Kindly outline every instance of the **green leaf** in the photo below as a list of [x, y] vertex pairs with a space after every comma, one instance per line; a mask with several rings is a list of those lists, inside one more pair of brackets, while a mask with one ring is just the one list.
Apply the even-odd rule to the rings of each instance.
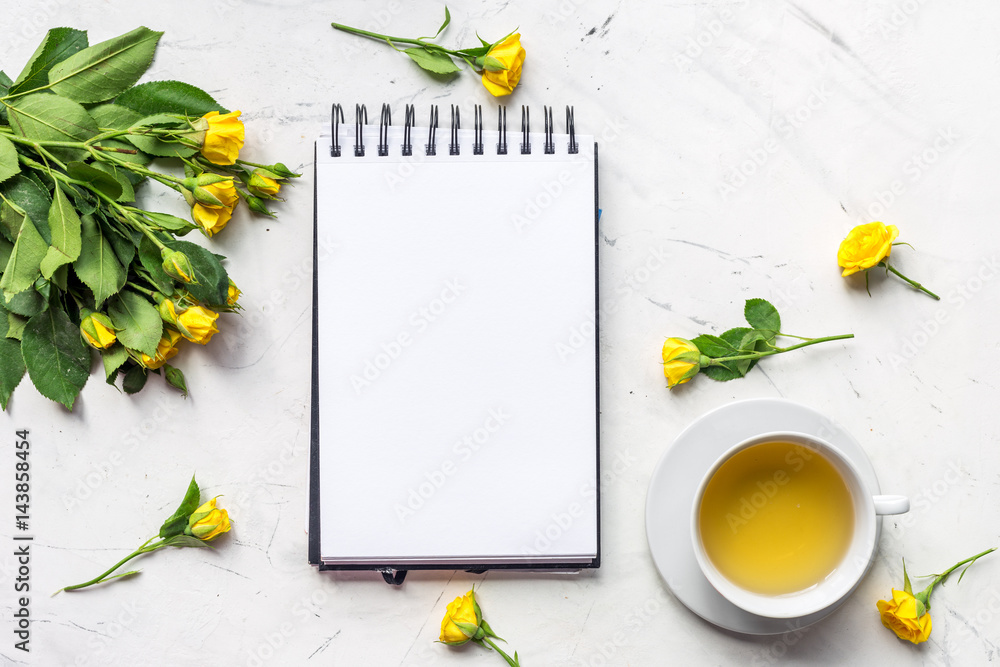
[[443, 53], [436, 51], [429, 51], [422, 47], [414, 47], [403, 50], [418, 66], [433, 73], [447, 75], [453, 74], [461, 70], [449, 56]]
[[746, 319], [751, 326], [756, 329], [767, 330], [775, 332], [780, 331], [780, 317], [775, 307], [767, 301], [763, 299], [755, 298], [746, 301], [744, 312]]
[[41, 274], [44, 278], [49, 279], [57, 268], [65, 264], [72, 263], [79, 257], [81, 249], [81, 221], [75, 209], [70, 203], [62, 188], [58, 186], [54, 190], [53, 201], [49, 211], [48, 220], [52, 237], [50, 246], [40, 266]]
[[182, 241], [172, 241], [165, 244], [172, 249], [184, 252], [190, 261], [198, 284], [192, 283], [185, 286], [196, 299], [209, 306], [218, 306], [226, 303], [228, 296], [229, 277], [226, 271], [215, 254], [200, 246], [190, 242]]
[[116, 200], [122, 195], [122, 187], [114, 175], [106, 171], [82, 162], [75, 161], [67, 163], [67, 173], [72, 178], [87, 183], [91, 188], [100, 192], [110, 198]]
[[736, 353], [736, 349], [722, 338], [713, 335], [703, 334], [690, 341], [695, 344], [701, 353], [712, 358], [730, 356]]
[[138, 149], [150, 155], [160, 157], [188, 157], [196, 153], [197, 149], [185, 145], [180, 143], [163, 141], [155, 136], [140, 134], [129, 134], [122, 137]]
[[115, 326], [118, 340], [127, 347], [153, 357], [162, 334], [162, 321], [157, 310], [147, 298], [132, 291], [126, 290], [111, 298], [108, 305], [108, 313]]
[[140, 243], [138, 249], [139, 258], [141, 264], [146, 270], [162, 292], [169, 293], [173, 293], [173, 279], [163, 270], [162, 265], [163, 260], [159, 249], [148, 237], [144, 237]]
[[152, 222], [155, 227], [161, 230], [169, 231], [179, 235], [184, 235], [198, 227], [187, 220], [168, 214], [157, 212], [143, 211], [143, 215]]
[[124, 130], [130, 128], [142, 118], [143, 114], [137, 112], [131, 109], [116, 103], [104, 103], [88, 109], [91, 115], [100, 128], [118, 130]]
[[46, 244], [50, 243], [51, 237], [47, 221], [48, 212], [51, 205], [51, 198], [47, 189], [35, 180], [22, 173], [0, 184], [0, 190], [4, 197], [18, 207], [20, 211], [12, 210], [7, 202], [3, 202], [2, 211], [0, 215], [4, 235], [12, 242], [16, 240], [21, 223], [21, 215], [26, 214], [32, 219], [38, 232], [44, 240]]
[[124, 285], [127, 277], [127, 271], [119, 261], [110, 243], [105, 237], [97, 221], [91, 216], [84, 216], [82, 220], [82, 245], [79, 258], [74, 262], [74, 270], [82, 282], [93, 291], [95, 299], [95, 308], [100, 309], [107, 298], [119, 292]]
[[105, 240], [109, 241], [118, 259], [122, 266], [127, 268], [131, 264], [136, 252], [136, 244], [111, 222], [105, 219], [101, 219], [100, 224]]
[[7, 298], [28, 289], [32, 286], [40, 275], [40, 265], [46, 256], [49, 246], [38, 232], [30, 217], [24, 216], [20, 230], [9, 260], [0, 279], [0, 287]]
[[106, 379], [111, 379], [117, 375], [118, 370], [129, 358], [126, 348], [122, 345], [116, 343], [109, 348], [101, 352], [102, 361], [106, 377]]
[[[98, 127], [85, 108], [76, 102], [51, 93], [32, 93], [5, 103], [9, 105], [10, 126], [15, 134], [33, 140], [80, 142], [89, 139], [98, 133]], [[83, 149], [60, 147], [48, 149], [62, 160], [84, 160], [89, 153]]]
[[187, 525], [189, 516], [195, 512], [200, 505], [200, 489], [194, 476], [193, 476], [183, 499], [177, 510], [164, 522], [159, 531], [159, 537], [164, 538], [170, 538], [176, 535], [182, 534]]
[[720, 338], [730, 345], [735, 349], [739, 349], [744, 336], [752, 331], [752, 330], [746, 327], [736, 327], [728, 330], [720, 334]]
[[150, 65], [159, 39], [163, 33], [140, 27], [122, 35], [81, 50], [53, 67], [49, 73], [50, 90], [58, 94], [81, 103], [101, 102], [114, 97], [134, 84]]
[[220, 105], [206, 92], [192, 85], [183, 82], [171, 80], [167, 81], [153, 81], [134, 86], [125, 91], [115, 99], [115, 104], [145, 115], [160, 113], [173, 113], [189, 116], [202, 116], [212, 111], [228, 113], [226, 109]]
[[710, 378], [717, 381], [723, 382], [728, 381], [742, 377], [743, 375], [736, 371], [724, 366], [712, 366], [707, 368], [702, 369], [702, 372]]
[[144, 367], [137, 365], [129, 368], [125, 375], [123, 382], [123, 390], [128, 394], [135, 394], [142, 390], [146, 383], [148, 378], [148, 373]]
[[168, 546], [180, 548], [184, 547], [203, 548], [213, 548], [210, 544], [193, 536], [182, 534], [166, 539], [163, 546]]
[[8, 322], [8, 327], [6, 337], [19, 340], [20, 341], [22, 337], [24, 328], [27, 323], [29, 318], [13, 312], [8, 312], [7, 318]]
[[[9, 89], [13, 82], [5, 72], [0, 71], [0, 97], [5, 96], [8, 94]], [[2, 104], [0, 104], [0, 123], [7, 124], [7, 118], [6, 107]]]
[[88, 46], [87, 33], [73, 28], [61, 27], [49, 30], [41, 43], [10, 89], [10, 94], [25, 92], [48, 86], [48, 75], [53, 66]]
[[5, 238], [0, 238], [0, 266], [5, 268], [13, 251], [13, 244]]
[[20, 167], [18, 161], [17, 152], [12, 142], [4, 136], [0, 134], [0, 182], [6, 181], [20, 172]]
[[168, 384], [181, 391], [182, 395], [186, 397], [188, 395], [188, 391], [185, 378], [181, 370], [168, 364], [164, 364], [165, 378]]
[[34, 385], [42, 395], [61, 403], [71, 410], [77, 396], [89, 377], [90, 363], [89, 348], [84, 344], [79, 329], [60, 308], [53, 306], [29, 320], [23, 333], [21, 347], [28, 373]]
[[435, 35], [435, 38], [440, 35], [449, 24], [451, 19], [449, 10], [447, 6], [445, 6], [445, 18], [443, 23]]
[[8, 337], [9, 331], [8, 311], [0, 304], [0, 409], [6, 410], [9, 400], [14, 390], [20, 382], [26, 370], [21, 352], [21, 342], [15, 338]]
[[35, 284], [37, 289], [26, 289], [9, 297], [5, 294], [3, 294], [2, 302], [9, 312], [15, 313], [26, 318], [29, 318], [44, 311], [48, 304], [47, 298], [37, 290], [38, 280], [47, 285], [47, 281], [39, 277]]
[[120, 202], [127, 203], [131, 203], [135, 201], [135, 193], [133, 185], [128, 175], [134, 173], [127, 169], [112, 164], [101, 162], [95, 162], [92, 166], [93, 169], [101, 171], [111, 176], [116, 182], [119, 188], [120, 193], [115, 199]]

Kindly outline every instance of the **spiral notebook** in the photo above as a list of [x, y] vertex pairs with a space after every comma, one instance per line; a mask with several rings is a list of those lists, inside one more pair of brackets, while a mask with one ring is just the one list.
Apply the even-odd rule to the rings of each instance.
[[335, 104], [330, 134], [316, 141], [312, 436], [310, 479], [309, 561], [323, 569], [368, 569], [391, 573], [413, 569], [596, 568], [600, 561], [599, 518], [597, 219], [598, 215], [597, 146], [592, 136], [576, 135], [572, 109], [566, 109], [566, 132], [556, 134], [551, 108], [543, 108], [541, 133], [531, 131], [530, 109], [522, 107], [520, 131], [507, 132], [506, 111], [502, 106], [488, 129], [479, 106], [465, 129], [457, 107], [439, 128], [437, 106], [429, 109], [427, 126], [417, 126], [415, 109], [407, 104], [402, 125], [392, 124], [392, 110], [383, 104], [378, 124], [368, 124], [366, 108], [356, 106], [354, 124], [346, 123], [341, 108]]

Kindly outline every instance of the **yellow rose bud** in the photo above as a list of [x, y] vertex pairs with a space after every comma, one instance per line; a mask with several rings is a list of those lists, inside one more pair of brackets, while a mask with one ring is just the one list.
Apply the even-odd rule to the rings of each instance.
[[185, 533], [204, 541], [209, 541], [221, 534], [229, 531], [231, 526], [227, 510], [216, 508], [216, 497], [200, 506], [189, 518], [188, 525]]
[[158, 344], [154, 357], [150, 357], [145, 354], [141, 354], [141, 363], [145, 368], [154, 370], [163, 366], [163, 364], [177, 354], [182, 338], [180, 333], [174, 330], [166, 329]]
[[241, 291], [230, 278], [229, 282], [227, 298], [227, 306], [235, 306], [241, 294]]
[[81, 322], [80, 327], [81, 332], [87, 343], [92, 347], [99, 350], [106, 349], [116, 342], [116, 336], [113, 324], [107, 316], [101, 313], [93, 312], [84, 316]]
[[253, 170], [247, 185], [249, 190], [253, 193], [260, 196], [273, 197], [280, 191], [281, 185], [277, 180], [277, 175], [265, 170], [257, 168]]
[[202, 117], [208, 124], [201, 152], [204, 157], [214, 164], [223, 165], [230, 165], [234, 164], [244, 143], [244, 125], [238, 118], [241, 112], [237, 111], [221, 115], [216, 111], [212, 111]]
[[848, 276], [862, 270], [870, 269], [890, 255], [893, 241], [898, 235], [898, 229], [891, 225], [887, 226], [880, 222], [874, 222], [854, 227], [839, 247], [837, 256], [839, 266], [845, 268], [841, 276]]
[[168, 249], [163, 251], [163, 259], [162, 268], [168, 275], [184, 283], [190, 283], [195, 281], [195, 273], [188, 257], [182, 251], [172, 251]]
[[[220, 331], [215, 325], [219, 314], [201, 306], [193, 306], [176, 315], [176, 321], [183, 337], [195, 343], [203, 345], [207, 344], [215, 333]], [[170, 304], [169, 309], [173, 310], [173, 304], [167, 300], [162, 303]]]
[[192, 217], [194, 221], [209, 237], [213, 236], [220, 231], [225, 228], [232, 216], [232, 210], [227, 208], [217, 208], [207, 207], [200, 204], [195, 204], [192, 209]]
[[521, 45], [519, 33], [514, 33], [492, 47], [486, 55], [476, 61], [477, 68], [482, 69], [482, 83], [491, 94], [498, 97], [511, 94], [520, 80], [522, 68], [526, 53]]
[[475, 601], [474, 591], [470, 590], [466, 595], [457, 598], [447, 605], [446, 613], [442, 621], [439, 641], [451, 645], [461, 645], [483, 633], [481, 628], [482, 616]]
[[898, 637], [916, 644], [926, 641], [931, 633], [932, 625], [930, 614], [925, 612], [921, 614], [923, 605], [910, 593], [892, 589], [892, 600], [878, 600], [877, 605], [883, 625], [894, 632]]
[[663, 368], [669, 389], [687, 382], [700, 371], [702, 355], [698, 347], [691, 341], [680, 338], [670, 338], [665, 341], [662, 350]]

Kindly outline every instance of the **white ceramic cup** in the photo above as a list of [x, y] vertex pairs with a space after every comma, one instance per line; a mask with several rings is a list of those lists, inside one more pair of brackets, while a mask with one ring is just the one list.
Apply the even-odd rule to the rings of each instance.
[[[872, 495], [856, 466], [835, 446], [815, 436], [794, 432], [771, 432], [755, 436], [737, 444], [720, 456], [705, 474], [694, 497], [691, 520], [691, 532], [695, 556], [700, 568], [710, 583], [726, 598], [738, 607], [757, 615], [774, 618], [795, 618], [818, 612], [840, 601], [855, 589], [867, 571], [874, 557], [877, 545], [877, 515], [902, 514], [910, 510], [908, 497], [892, 495]], [[708, 557], [700, 534], [699, 515], [702, 499], [709, 482], [722, 465], [737, 453], [752, 446], [769, 442], [788, 442], [817, 452], [829, 461], [841, 475], [848, 489], [853, 502], [854, 518], [854, 532], [849, 548], [841, 561], [825, 579], [804, 590], [780, 595], [770, 595], [753, 592], [735, 584], [719, 572]]]

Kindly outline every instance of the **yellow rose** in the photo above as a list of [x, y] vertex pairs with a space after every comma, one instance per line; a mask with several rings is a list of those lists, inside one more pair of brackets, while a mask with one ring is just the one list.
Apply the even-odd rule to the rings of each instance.
[[165, 273], [179, 281], [185, 283], [190, 283], [194, 281], [195, 277], [194, 270], [188, 257], [181, 251], [169, 251], [164, 251], [162, 266]]
[[201, 152], [204, 157], [214, 164], [223, 165], [231, 165], [235, 163], [238, 154], [244, 143], [244, 125], [238, 118], [241, 112], [237, 111], [221, 115], [216, 111], [212, 111], [202, 117], [208, 124]]
[[874, 222], [863, 225], [859, 225], [852, 230], [840, 245], [837, 256], [839, 266], [845, 268], [841, 276], [848, 276], [862, 270], [870, 269], [890, 255], [893, 241], [898, 235], [898, 229], [891, 225], [887, 226], [880, 222]]
[[184, 532], [204, 541], [209, 541], [217, 536], [230, 530], [231, 526], [228, 514], [225, 509], [216, 509], [216, 497], [200, 506], [189, 518], [188, 527]]
[[465, 596], [458, 597], [447, 606], [446, 613], [442, 621], [439, 642], [451, 645], [461, 645], [476, 637], [480, 633], [482, 620], [481, 612], [475, 601], [474, 591], [470, 590]]
[[241, 294], [241, 290], [239, 290], [235, 283], [230, 279], [229, 281], [226, 305], [231, 306], [235, 306]]
[[281, 184], [274, 178], [275, 174], [258, 168], [253, 170], [247, 185], [249, 190], [255, 194], [270, 197], [277, 195], [280, 190]]
[[926, 612], [919, 616], [918, 608], [923, 606], [914, 596], [906, 592], [892, 589], [892, 600], [878, 600], [877, 605], [883, 625], [894, 632], [898, 637], [916, 644], [926, 641], [931, 633], [932, 625], [930, 614]]
[[165, 362], [177, 354], [182, 337], [179, 332], [167, 328], [164, 332], [159, 342], [154, 356], [150, 357], [145, 354], [141, 354], [141, 363], [145, 368], [154, 370], [162, 367]]
[[210, 237], [222, 230], [231, 218], [233, 210], [237, 203], [239, 198], [232, 179], [227, 179], [200, 187], [214, 198], [221, 202], [221, 207], [199, 201], [194, 203], [192, 209], [192, 215], [194, 222], [200, 226], [205, 232]]
[[176, 325], [180, 331], [179, 335], [195, 343], [203, 345], [207, 344], [215, 333], [220, 332], [216, 326], [216, 321], [219, 315], [213, 311], [198, 305], [187, 308], [178, 314], [173, 301], [166, 299], [161, 303], [159, 308], [162, 319]]
[[665, 341], [662, 351], [663, 368], [669, 389], [687, 382], [700, 371], [700, 365], [701, 353], [698, 347], [691, 341], [680, 338], [670, 338]]
[[82, 334], [88, 344], [98, 350], [106, 349], [116, 342], [116, 336], [113, 324], [106, 315], [94, 312], [86, 315], [81, 321], [80, 328]]
[[522, 68], [526, 53], [520, 42], [520, 33], [514, 33], [492, 47], [489, 52], [476, 64], [482, 63], [482, 83], [491, 94], [498, 97], [511, 94], [520, 80]]

